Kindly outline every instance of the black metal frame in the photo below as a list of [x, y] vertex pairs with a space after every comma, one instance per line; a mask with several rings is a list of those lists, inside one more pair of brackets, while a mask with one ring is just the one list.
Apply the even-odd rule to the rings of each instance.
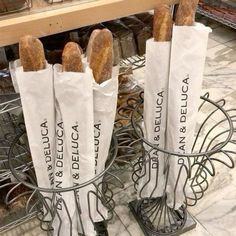
[[236, 22], [233, 22], [222, 17], [216, 15], [205, 10], [200, 7], [198, 7], [197, 12], [198, 13], [209, 18], [214, 20], [218, 22], [234, 29], [236, 29]]
[[[221, 100], [214, 102], [209, 99], [209, 93], [202, 97], [202, 102], [199, 111], [208, 107], [209, 109], [208, 113], [200, 125], [196, 134], [195, 140], [192, 148], [192, 152], [187, 154], [182, 154], [160, 148], [147, 141], [144, 136], [142, 128], [142, 122], [143, 114], [140, 108], [143, 103], [143, 96], [141, 93], [141, 102], [133, 111], [131, 122], [132, 122], [133, 131], [136, 135], [136, 139], [132, 142], [139, 142], [142, 147], [142, 154], [134, 165], [132, 178], [134, 182], [134, 186], [138, 193], [138, 200], [129, 203], [130, 208], [137, 221], [144, 232], [145, 236], [150, 236], [179, 235], [189, 230], [193, 229], [197, 224], [187, 211], [187, 206], [195, 206], [203, 197], [209, 186], [209, 178], [214, 177], [216, 173], [217, 163], [222, 164], [229, 168], [234, 168], [234, 162], [232, 156], [236, 155], [236, 151], [230, 150], [228, 145], [236, 145], [236, 141], [234, 135], [236, 132], [235, 124], [236, 120], [236, 109], [225, 110], [225, 100]], [[150, 154], [154, 150], [164, 153], [166, 158], [164, 183], [167, 183], [170, 168], [168, 158], [177, 158], [184, 161], [180, 162], [179, 174], [177, 176], [175, 187], [178, 185], [180, 176], [183, 171], [187, 171], [188, 176], [183, 187], [183, 191], [185, 200], [182, 206], [177, 211], [174, 205], [170, 206], [167, 201], [167, 186], [165, 186], [162, 197], [153, 197], [151, 193], [149, 198], [143, 198], [141, 193], [144, 189], [138, 189], [139, 182], [143, 177], [145, 168], [149, 168], [152, 158]], [[186, 189], [187, 181], [190, 186], [190, 194]], [[219, 126], [224, 125], [224, 131], [220, 131]], [[212, 119], [215, 115], [218, 119], [216, 122]], [[201, 135], [208, 126], [206, 134]], [[160, 183], [156, 178], [156, 186]], [[150, 174], [150, 171], [146, 171], [145, 174]]]
[[[0, 162], [1, 169], [0, 176], [0, 189], [4, 189], [6, 197], [2, 195], [6, 208], [19, 203], [23, 199], [24, 206], [14, 212], [14, 218], [8, 210], [8, 214], [0, 228], [0, 232], [4, 232], [35, 217], [39, 220], [41, 229], [47, 231], [50, 235], [52, 232], [52, 225], [53, 217], [58, 216], [57, 209], [57, 204], [64, 199], [58, 199], [55, 203], [55, 197], [58, 193], [71, 192], [75, 194], [80, 189], [89, 185], [94, 185], [94, 191], [89, 192], [88, 197], [97, 199], [96, 204], [97, 210], [99, 215], [98, 201], [102, 203], [109, 213], [109, 217], [107, 218], [100, 214], [101, 222], [93, 222], [95, 230], [97, 231], [99, 236], [108, 236], [107, 223], [113, 216], [113, 212], [115, 204], [113, 198], [113, 192], [111, 187], [116, 186], [122, 189], [123, 185], [119, 178], [113, 172], [112, 167], [117, 151], [117, 142], [115, 133], [113, 137], [108, 160], [106, 164], [106, 169], [95, 178], [84, 183], [79, 186], [63, 189], [43, 189], [37, 187], [37, 182], [34, 171], [33, 163], [31, 159], [23, 117], [14, 114], [22, 114], [21, 104], [19, 94], [1, 95], [0, 98], [0, 151], [1, 155]], [[52, 218], [51, 222], [45, 221], [45, 212], [41, 209], [47, 209]], [[45, 199], [44, 192], [49, 192], [53, 194], [51, 199]], [[17, 196], [13, 193], [17, 190]], [[24, 186], [23, 191], [21, 186]], [[79, 204], [77, 206], [79, 211]], [[79, 235], [84, 235], [83, 233]]]
[[[29, 194], [25, 209], [28, 216], [35, 212], [37, 218], [40, 222], [40, 226], [42, 230], [47, 231], [50, 235], [53, 231], [53, 221], [57, 216], [60, 220], [58, 228], [58, 236], [62, 236], [61, 227], [63, 223], [60, 217], [60, 214], [58, 210], [58, 205], [62, 204], [67, 213], [68, 209], [63, 197], [57, 197], [67, 192], [71, 192], [76, 197], [81, 189], [90, 185], [94, 185], [94, 191], [89, 191], [87, 194], [87, 201], [90, 219], [94, 226], [94, 228], [99, 236], [104, 236], [108, 235], [107, 228], [107, 222], [111, 220], [113, 216], [113, 212], [115, 205], [113, 198], [113, 193], [110, 184], [114, 184], [114, 180], [119, 182], [120, 186], [119, 187], [123, 186], [118, 178], [111, 173], [109, 171], [114, 161], [117, 154], [117, 142], [114, 134], [113, 137], [108, 161], [106, 164], [106, 169], [94, 178], [86, 182], [76, 186], [59, 189], [51, 189], [41, 188], [37, 186], [37, 180], [35, 175], [32, 161], [30, 162], [26, 162], [24, 157], [30, 155], [28, 148], [28, 144], [25, 138], [25, 131], [24, 131], [15, 137], [9, 150], [8, 158], [10, 171], [16, 180], [16, 183], [24, 185], [31, 190], [22, 194], [23, 195]], [[92, 202], [96, 197], [96, 209], [97, 213], [102, 220], [99, 222], [95, 222], [92, 216]], [[108, 210], [109, 216], [107, 219], [101, 212], [101, 207], [100, 203]], [[80, 217], [81, 231], [80, 236], [86, 236], [83, 225], [82, 218]], [[72, 217], [68, 214], [68, 219], [70, 231], [70, 235], [72, 235]], [[76, 210], [80, 216], [80, 205], [77, 196], [76, 199]], [[51, 197], [45, 196], [44, 193], [51, 193]], [[20, 166], [24, 166], [24, 168], [17, 168]]]

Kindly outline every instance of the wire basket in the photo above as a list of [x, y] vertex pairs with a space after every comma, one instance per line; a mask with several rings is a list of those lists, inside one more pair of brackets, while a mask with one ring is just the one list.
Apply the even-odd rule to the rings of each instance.
[[[182, 154], [161, 148], [147, 141], [144, 136], [143, 128], [143, 114], [142, 110], [143, 100], [134, 110], [131, 118], [133, 129], [137, 136], [137, 139], [132, 141], [141, 143], [143, 155], [139, 159], [134, 165], [132, 178], [139, 198], [129, 204], [131, 210], [146, 236], [173, 235], [178, 235], [194, 228], [197, 224], [187, 211], [187, 206], [195, 206], [204, 196], [209, 187], [210, 180], [216, 175], [216, 169], [223, 165], [228, 168], [234, 168], [234, 162], [236, 139], [235, 135], [236, 109], [225, 110], [225, 100], [221, 100], [214, 102], [209, 99], [209, 94], [204, 95], [206, 96], [201, 97], [202, 103], [199, 108], [199, 118], [191, 153], [187, 154]], [[173, 187], [173, 198], [171, 204], [168, 198], [169, 191], [168, 186], [168, 179], [170, 178], [171, 164], [170, 158], [176, 158], [178, 161], [178, 166]], [[160, 169], [160, 153], [164, 154], [164, 169], [162, 179], [158, 179], [158, 173]], [[184, 198], [184, 202], [180, 207], [176, 208], [177, 197], [180, 185]], [[145, 187], [149, 186], [152, 180], [153, 191], [149, 189], [149, 196], [144, 195]], [[160, 185], [163, 193], [159, 196], [155, 196], [154, 192]], [[151, 177], [152, 163], [155, 163], [156, 177]], [[145, 182], [140, 187], [140, 183], [144, 178]], [[158, 153], [158, 159], [153, 153]], [[184, 182], [182, 176], [186, 176]]]
[[29, 9], [32, 7], [32, 0], [0, 0], [0, 15], [2, 15], [12, 13], [19, 12], [24, 10]]
[[[1, 193], [0, 202], [0, 210], [1, 214], [0, 231], [1, 233], [7, 231], [28, 220], [35, 216], [40, 220], [42, 229], [50, 233], [52, 233], [53, 228], [50, 222], [45, 221], [45, 214], [42, 209], [50, 207], [52, 202], [55, 206], [54, 198], [59, 196], [64, 190], [53, 192], [52, 199], [45, 201], [43, 191], [37, 188], [37, 183], [35, 175], [26, 133], [25, 128], [24, 121], [19, 94], [11, 94], [9, 95], [1, 95], [0, 98], [0, 169], [0, 189]], [[116, 173], [113, 168], [109, 168], [116, 158], [117, 146], [114, 135], [110, 154], [108, 158], [106, 172], [102, 173], [99, 177], [84, 185], [93, 185], [95, 190], [89, 195], [97, 199], [97, 204], [100, 201], [109, 212], [108, 217], [100, 216], [101, 222], [93, 222], [95, 228], [99, 235], [107, 235], [106, 226], [108, 221], [112, 218], [114, 206], [113, 195], [113, 188], [124, 188], [123, 184], [119, 178], [115, 175]], [[57, 215], [56, 208], [50, 208], [50, 214], [52, 218]], [[67, 191], [76, 192], [82, 187], [79, 187], [73, 190], [68, 189]], [[11, 158], [9, 164], [9, 154]], [[23, 185], [22, 181], [26, 181]], [[58, 203], [61, 199], [57, 199]]]
[[21, 106], [20, 98], [18, 94], [13, 94], [11, 95], [0, 95], [0, 183], [5, 180], [9, 178], [11, 174], [8, 165], [8, 153], [10, 146], [16, 135], [22, 131], [23, 117]]
[[[138, 142], [136, 141], [138, 137], [135, 133], [131, 124], [131, 117], [136, 106], [141, 103], [142, 99], [140, 96], [140, 92], [144, 89], [138, 85], [134, 78], [133, 73], [131, 77], [127, 82], [126, 80], [125, 85], [121, 85], [121, 82], [119, 82], [118, 107], [117, 105], [116, 118], [114, 128], [116, 132], [116, 136], [118, 144], [118, 152], [113, 167], [112, 165], [113, 170], [117, 175], [122, 176], [123, 174], [127, 174], [127, 172], [132, 172], [134, 163], [136, 159], [140, 156], [141, 149]], [[123, 70], [120, 71], [120, 75], [127, 75], [127, 72], [131, 70], [132, 71], [139, 69], [145, 66], [145, 56], [137, 56], [130, 57], [121, 61], [120, 65]], [[125, 89], [125, 92], [120, 92]], [[131, 74], [128, 74], [127, 78]]]
[[[0, 232], [6, 231], [32, 217], [33, 217], [34, 213], [27, 215], [25, 211], [25, 207], [28, 197], [31, 195], [32, 191], [16, 181], [11, 172], [8, 163], [8, 155], [10, 147], [16, 136], [21, 133], [24, 128], [23, 116], [22, 112], [20, 99], [19, 94], [10, 94], [8, 95], [0, 95], [0, 189], [1, 193], [0, 202], [0, 210], [1, 214], [0, 227]], [[17, 169], [26, 171], [25, 166], [21, 165], [17, 165]], [[30, 162], [31, 160], [29, 158], [24, 161]]]
[[[93, 179], [75, 186], [66, 188], [55, 188], [51, 189], [41, 188], [37, 186], [37, 181], [32, 161], [28, 162], [24, 161], [30, 156], [29, 146], [24, 130], [20, 134], [15, 137], [9, 150], [9, 166], [12, 173], [18, 184], [22, 184], [31, 191], [28, 199], [25, 205], [25, 210], [27, 214], [31, 214], [36, 211], [36, 217], [40, 222], [40, 226], [43, 231], [47, 231], [49, 235], [54, 234], [59, 235], [63, 235], [63, 224], [66, 220], [68, 224], [65, 226], [69, 229], [70, 235], [72, 235], [73, 219], [69, 213], [70, 207], [64, 198], [66, 194], [71, 194], [74, 196], [76, 212], [79, 217], [79, 226], [80, 230], [77, 235], [85, 236], [84, 224], [88, 222], [83, 222], [83, 218], [81, 214], [81, 207], [78, 195], [83, 189], [89, 186], [93, 186], [93, 190], [87, 191], [87, 202], [82, 203], [87, 205], [89, 218], [96, 232], [96, 235], [108, 235], [107, 228], [107, 222], [112, 219], [115, 205], [113, 198], [113, 192], [110, 185], [117, 184], [117, 178], [109, 171], [114, 161], [117, 154], [117, 141], [114, 134], [112, 141], [108, 159], [107, 158], [106, 168], [103, 172], [99, 174]], [[65, 213], [61, 219], [61, 211], [63, 208], [63, 211], [68, 213], [65, 220]], [[96, 220], [93, 216], [95, 210], [100, 220]], [[18, 166], [25, 166], [19, 170]], [[55, 221], [57, 221], [57, 225], [55, 228]]]
[[[0, 96], [3, 97], [2, 95], [6, 95], [15, 94], [15, 92], [10, 75], [10, 73], [8, 69], [6, 68], [2, 70], [0, 70], [0, 94], [1, 94]], [[1, 103], [3, 99], [1, 97], [0, 102]], [[8, 98], [11, 99], [11, 97]], [[6, 102], [6, 99], [5, 100]]]
[[137, 55], [130, 57], [122, 60], [120, 64], [122, 66], [127, 66], [132, 65], [133, 69], [133, 70], [140, 69], [140, 68], [145, 67], [145, 59], [146, 61], [145, 55], [141, 56]]

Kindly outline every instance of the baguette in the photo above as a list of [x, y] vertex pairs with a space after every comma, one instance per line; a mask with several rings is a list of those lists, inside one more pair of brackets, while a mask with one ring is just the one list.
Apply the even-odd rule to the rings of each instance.
[[82, 60], [82, 55], [81, 50], [78, 44], [73, 42], [70, 42], [66, 44], [63, 50], [62, 57], [62, 65], [63, 71], [70, 72], [84, 72]]
[[92, 43], [91, 47], [90, 60], [89, 65], [90, 63], [90, 68], [92, 69], [95, 80], [98, 84], [100, 84], [105, 81], [110, 79], [112, 77], [113, 57], [113, 37], [111, 32], [107, 29], [104, 29], [99, 32], [93, 40]]
[[193, 26], [193, 25], [195, 21], [195, 17], [196, 11], [198, 4], [199, 0], [180, 0], [176, 13], [175, 20], [175, 24], [178, 26]]
[[19, 54], [22, 66], [23, 66], [23, 70], [27, 72], [28, 71], [36, 71], [45, 69], [46, 65], [46, 63], [43, 45], [42, 44], [40, 40], [30, 35], [26, 35], [20, 39], [19, 46]]
[[156, 8], [154, 12], [153, 27], [153, 36], [155, 41], [163, 42], [164, 41], [171, 41], [173, 24], [172, 16], [170, 8], [168, 5], [162, 4]]
[[90, 61], [91, 54], [92, 48], [92, 46], [94, 41], [97, 36], [101, 31], [100, 29], [95, 29], [90, 36], [86, 52], [87, 60], [89, 63]]

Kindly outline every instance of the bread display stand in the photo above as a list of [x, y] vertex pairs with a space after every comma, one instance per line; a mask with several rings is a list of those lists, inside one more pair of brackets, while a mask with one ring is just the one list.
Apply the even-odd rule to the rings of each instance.
[[[0, 234], [4, 233], [18, 226], [23, 223], [30, 222], [36, 217], [39, 219], [41, 228], [50, 234], [52, 228], [50, 222], [46, 222], [43, 214], [42, 213], [43, 206], [48, 209], [48, 205], [43, 196], [42, 191], [37, 189], [37, 185], [31, 157], [27, 140], [21, 104], [20, 94], [14, 93], [12, 94], [0, 95], [0, 188], [1, 192], [0, 203], [1, 220], [0, 223]], [[107, 235], [106, 222], [112, 218], [114, 205], [113, 197], [113, 193], [110, 187], [110, 183], [120, 188], [123, 186], [119, 179], [109, 171], [116, 155], [117, 147], [116, 140], [114, 135], [109, 155], [109, 159], [106, 164], [106, 170], [99, 174], [97, 178], [77, 187], [73, 190], [64, 190], [68, 192], [69, 191], [74, 192], [86, 185], [93, 185], [97, 187], [95, 193], [91, 193], [98, 199], [99, 203], [102, 202], [108, 210], [108, 218], [104, 216], [104, 221], [94, 223], [95, 228], [99, 235]], [[50, 216], [56, 212], [55, 204], [54, 207], [50, 208]], [[63, 191], [63, 190], [59, 190], [53, 193], [58, 198], [59, 192]], [[45, 191], [51, 191], [46, 189]]]
[[0, 209], [1, 215], [0, 230], [0, 234], [8, 231], [23, 223], [30, 221], [36, 217], [40, 222], [40, 226], [42, 230], [47, 231], [49, 235], [52, 233], [52, 226], [50, 222], [44, 220], [45, 212], [42, 211], [43, 206], [49, 210], [51, 216], [56, 214], [56, 203], [53, 208], [48, 209], [48, 204], [42, 195], [43, 191], [48, 192], [52, 191], [54, 197], [61, 192], [71, 191], [75, 192], [84, 186], [91, 185], [95, 185], [97, 192], [93, 194], [101, 201], [108, 210], [109, 214], [107, 219], [103, 221], [94, 223], [94, 226], [99, 235], [104, 236], [108, 235], [107, 228], [107, 223], [113, 216], [113, 211], [115, 204], [113, 198], [113, 194], [110, 183], [120, 188], [123, 186], [121, 182], [110, 170], [116, 156], [117, 148], [117, 142], [114, 134], [110, 150], [109, 159], [106, 164], [106, 170], [101, 173], [94, 179], [74, 188], [58, 190], [40, 189], [37, 186], [33, 165], [30, 155], [27, 139], [19, 94], [11, 94], [9, 95], [1, 95], [0, 98], [0, 153], [0, 190], [2, 191]]
[[[91, 192], [88, 192], [88, 203], [87, 201], [89, 211], [90, 219], [92, 222], [97, 235], [106, 236], [108, 235], [107, 228], [107, 222], [112, 219], [115, 205], [113, 198], [113, 192], [110, 185], [111, 181], [113, 186], [115, 184], [120, 180], [108, 172], [115, 159], [117, 152], [117, 141], [114, 134], [112, 139], [110, 151], [107, 163], [106, 164], [106, 168], [102, 173], [98, 174], [95, 178], [76, 186], [65, 188], [49, 189], [37, 187], [37, 181], [36, 179], [32, 161], [25, 161], [25, 158], [30, 156], [29, 148], [25, 130], [22, 130], [14, 139], [9, 150], [8, 161], [10, 170], [16, 182], [24, 185], [30, 190], [30, 194], [27, 200], [25, 208], [26, 213], [29, 214], [35, 213], [36, 217], [40, 222], [40, 226], [42, 230], [47, 232], [49, 235], [53, 235], [53, 222], [56, 216], [60, 219], [56, 234], [63, 236], [61, 232], [62, 222], [60, 216], [60, 205], [68, 211], [68, 209], [65, 201], [60, 197], [62, 193], [73, 192], [76, 196], [81, 188], [91, 185], [95, 186], [95, 191]], [[108, 211], [108, 217], [101, 214], [100, 209], [95, 203], [97, 212], [103, 220], [99, 222], [94, 222], [93, 220], [91, 207], [95, 198], [97, 203], [101, 202]], [[82, 221], [80, 216], [80, 230], [79, 235], [83, 236], [87, 235], [85, 234], [83, 224], [86, 223]], [[70, 229], [70, 235], [72, 235], [72, 220], [68, 213], [68, 222], [70, 222], [67, 227]], [[78, 201], [76, 201], [76, 209], [79, 214], [80, 211], [80, 206]], [[50, 199], [42, 193], [52, 193], [52, 197]], [[23, 168], [18, 168], [20, 166]]]
[[[192, 152], [188, 154], [181, 154], [166, 150], [156, 146], [149, 142], [144, 138], [143, 127], [143, 115], [142, 111], [143, 99], [143, 94], [140, 94], [141, 102], [135, 108], [131, 105], [131, 101], [127, 101], [127, 109], [133, 110], [131, 119], [132, 127], [128, 129], [124, 127], [123, 133], [134, 133], [131, 143], [136, 144], [136, 148], [140, 146], [140, 150], [134, 154], [139, 160], [134, 164], [132, 177], [135, 189], [138, 190], [138, 186], [139, 180], [143, 177], [142, 168], [150, 163], [152, 158], [149, 154], [153, 151], [161, 152], [165, 154], [166, 158], [166, 164], [165, 169], [166, 177], [165, 181], [167, 184], [169, 167], [168, 158], [179, 158], [181, 166], [181, 160], [187, 160], [188, 166], [182, 163], [180, 171], [184, 169], [188, 174], [183, 190], [185, 197], [184, 204], [177, 210], [170, 208], [167, 201], [167, 186], [164, 187], [163, 197], [153, 198], [151, 192], [149, 198], [142, 198], [142, 189], [139, 193], [138, 199], [129, 203], [130, 209], [146, 236], [150, 236], [179, 235], [188, 231], [196, 227], [196, 222], [188, 212], [186, 207], [195, 206], [203, 198], [209, 186], [210, 180], [216, 175], [219, 165], [223, 165], [229, 168], [234, 168], [233, 157], [236, 153], [231, 145], [235, 145], [235, 140], [232, 138], [235, 133], [235, 109], [226, 110], [225, 105], [225, 100], [220, 100], [215, 102], [210, 99], [208, 94], [201, 97], [201, 103], [199, 109], [199, 118], [195, 137], [192, 148]], [[123, 140], [123, 148], [127, 148], [125, 140]], [[219, 128], [223, 124], [225, 128], [223, 131]], [[145, 146], [151, 147], [146, 152]], [[176, 186], [179, 180], [177, 177]], [[158, 185], [158, 179], [155, 184]]]

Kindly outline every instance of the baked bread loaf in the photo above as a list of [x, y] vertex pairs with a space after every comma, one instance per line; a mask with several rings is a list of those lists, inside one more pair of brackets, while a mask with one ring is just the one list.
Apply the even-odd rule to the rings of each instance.
[[[93, 31], [97, 29], [102, 29], [105, 27], [101, 24], [97, 24], [93, 25], [80, 28], [75, 32], [77, 32], [78, 42], [79, 44], [82, 48], [85, 53], [89, 42], [90, 37]], [[69, 41], [74, 41], [72, 40], [71, 40]]]
[[152, 30], [153, 28], [153, 15], [148, 12], [143, 13], [137, 14], [135, 16], [140, 20], [146, 25], [148, 25]]
[[[121, 51], [119, 39], [115, 37], [113, 37], [113, 64], [114, 66], [119, 64], [120, 63], [121, 55]], [[91, 36], [90, 36], [86, 51], [87, 60], [89, 63], [90, 59], [92, 47], [92, 43], [93, 44], [95, 38], [101, 30], [102, 29], [95, 29], [91, 34]]]
[[129, 16], [131, 17], [127, 17], [121, 18], [122, 23], [128, 27], [133, 33], [135, 37], [135, 39], [137, 46], [138, 54], [141, 56], [145, 54], [146, 48], [146, 41], [150, 38], [152, 37], [152, 31], [150, 27], [146, 25], [136, 17], [134, 16]]
[[4, 1], [0, 1], [0, 13], [5, 12], [7, 10], [3, 2]]
[[119, 80], [118, 94], [117, 109], [116, 117], [115, 122], [116, 120], [116, 125], [121, 126], [126, 126], [130, 125], [133, 108], [134, 108], [138, 105], [137, 104], [141, 102], [140, 93], [144, 91], [143, 90], [137, 83], [134, 78], [132, 67], [133, 66], [123, 66], [120, 68], [118, 80]]
[[[15, 93], [14, 87], [13, 86], [11, 77], [7, 70], [2, 70], [0, 73], [0, 93], [3, 94], [11, 94]], [[0, 167], [1, 169], [1, 165]]]
[[90, 59], [92, 48], [92, 44], [93, 46], [94, 41], [97, 36], [101, 31], [101, 29], [96, 29], [91, 33], [87, 47], [86, 54], [88, 63], [89, 61], [90, 63]]
[[119, 43], [121, 51], [122, 58], [125, 59], [129, 57], [133, 56], [137, 54], [137, 48], [134, 35], [132, 31], [125, 25], [119, 20], [116, 20], [112, 21], [104, 22], [103, 25], [112, 32], [113, 36], [119, 40]]
[[193, 25], [195, 21], [195, 17], [196, 11], [198, 4], [199, 0], [180, 0], [179, 3], [176, 13], [175, 20], [175, 24], [178, 26], [191, 26]]
[[27, 3], [26, 0], [0, 0], [0, 13], [7, 12], [9, 12], [22, 9], [23, 8], [25, 8]]
[[49, 64], [61, 64], [62, 62], [62, 54], [63, 50], [61, 49], [49, 50], [45, 49], [45, 53], [46, 59]]
[[90, 57], [89, 64], [91, 69], [92, 69], [95, 80], [98, 84], [100, 84], [105, 81], [110, 79], [112, 77], [113, 57], [113, 37], [111, 32], [107, 29], [103, 29], [95, 35], [94, 39], [92, 41]]
[[114, 36], [113, 37], [113, 64], [114, 66], [119, 65], [122, 57], [121, 46], [120, 47], [120, 42], [119, 38], [118, 38]]
[[62, 55], [62, 63], [63, 71], [72, 72], [82, 72], [85, 70], [83, 69], [82, 56], [81, 49], [78, 44], [73, 42], [70, 42], [65, 45]]
[[162, 4], [156, 8], [154, 12], [153, 29], [153, 36], [155, 41], [163, 42], [164, 41], [171, 41], [173, 24], [172, 16], [170, 8], [168, 5]]
[[42, 44], [40, 40], [30, 35], [26, 35], [20, 39], [19, 46], [19, 54], [22, 66], [23, 66], [24, 71], [36, 71], [40, 70], [45, 69], [46, 63], [43, 45]]

